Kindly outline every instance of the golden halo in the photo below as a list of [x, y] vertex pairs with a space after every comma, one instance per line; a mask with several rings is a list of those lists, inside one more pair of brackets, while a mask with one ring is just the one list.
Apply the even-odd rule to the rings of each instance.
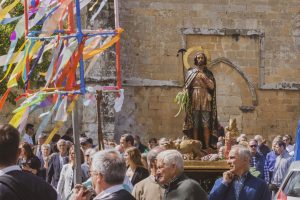
[[207, 59], [207, 63], [208, 65], [211, 61], [211, 57], [208, 51], [207, 50], [202, 48], [202, 46], [193, 46], [195, 47], [190, 47], [186, 52], [183, 57], [183, 62], [186, 69], [189, 69], [191, 67], [190, 62], [192, 62], [194, 64], [193, 62], [194, 58], [195, 55], [200, 52], [204, 53]]

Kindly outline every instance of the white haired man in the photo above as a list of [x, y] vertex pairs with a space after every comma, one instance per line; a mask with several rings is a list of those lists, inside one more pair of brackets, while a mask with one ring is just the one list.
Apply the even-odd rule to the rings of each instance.
[[150, 174], [150, 176], [136, 184], [133, 189], [132, 194], [136, 199], [137, 200], [162, 200], [164, 192], [164, 190], [155, 180], [156, 173], [157, 171], [156, 162], [156, 158], [159, 153], [165, 150], [166, 149], [158, 146], [149, 151], [147, 155], [147, 161], [148, 167]]
[[47, 182], [53, 186], [55, 188], [57, 188], [57, 186], [59, 179], [61, 170], [64, 164], [66, 164], [69, 162], [67, 149], [66, 142], [65, 140], [61, 139], [57, 142], [57, 147], [59, 151], [58, 153], [53, 153], [50, 158], [49, 162], [48, 166], [49, 165], [47, 177]]
[[229, 158], [227, 161], [231, 168], [230, 170], [223, 173], [223, 178], [217, 179], [209, 195], [209, 200], [230, 200], [234, 199], [249, 200], [271, 200], [270, 192], [266, 183], [264, 180], [255, 177], [249, 172], [251, 155], [250, 151], [247, 147], [240, 145], [236, 145], [232, 147], [229, 153]]
[[189, 178], [183, 173], [184, 169], [184, 165], [183, 158], [180, 152], [173, 150], [167, 150], [158, 154], [157, 159], [157, 168], [156, 181], [160, 184], [165, 186], [164, 200], [181, 200], [185, 199], [192, 200], [207, 200], [207, 195], [206, 193], [197, 182]]
[[[93, 200], [135, 200], [133, 196], [126, 190], [124, 188], [122, 184], [125, 176], [126, 170], [126, 165], [125, 161], [117, 151], [113, 150], [103, 150], [93, 155], [91, 170], [91, 174], [93, 186], [95, 191], [97, 195]], [[82, 200], [86, 199], [84, 195], [85, 195], [85, 191], [82, 187], [77, 194], [74, 200]]]

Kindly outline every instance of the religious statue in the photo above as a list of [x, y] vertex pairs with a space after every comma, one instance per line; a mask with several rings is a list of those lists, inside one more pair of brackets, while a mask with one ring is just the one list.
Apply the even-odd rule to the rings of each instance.
[[203, 149], [212, 147], [211, 138], [211, 133], [216, 133], [217, 127], [217, 117], [216, 94], [216, 83], [213, 74], [207, 67], [207, 57], [204, 52], [197, 52], [194, 58], [194, 67], [192, 67], [187, 71], [184, 88], [188, 92], [188, 96], [189, 102], [186, 108], [186, 114], [184, 123], [183, 132], [189, 137], [196, 140], [200, 140], [203, 145]]

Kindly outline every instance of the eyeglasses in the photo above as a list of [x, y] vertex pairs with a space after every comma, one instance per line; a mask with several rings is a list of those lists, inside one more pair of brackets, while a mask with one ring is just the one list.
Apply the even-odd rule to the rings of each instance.
[[90, 169], [89, 173], [92, 177], [92, 175], [97, 175], [101, 173], [91, 170]]
[[258, 146], [256, 145], [250, 145], [251, 148], [256, 148]]

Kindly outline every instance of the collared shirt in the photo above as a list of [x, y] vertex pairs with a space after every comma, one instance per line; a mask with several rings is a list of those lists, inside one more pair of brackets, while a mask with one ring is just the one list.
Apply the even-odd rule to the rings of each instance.
[[286, 145], [286, 149], [291, 157], [292, 156], [294, 155], [294, 145], [288, 145], [287, 147]]
[[233, 185], [235, 193], [236, 199], [237, 200], [239, 199], [239, 196], [242, 189], [244, 185], [244, 183], [247, 177], [248, 173], [247, 171], [245, 174], [240, 177], [238, 177], [236, 176], [233, 181]]
[[108, 188], [97, 195], [94, 199], [95, 200], [99, 200], [108, 196], [123, 189], [124, 189], [122, 184], [118, 184], [120, 185], [115, 185], [111, 187]]
[[265, 172], [269, 172], [265, 174], [265, 181], [268, 183], [270, 183], [272, 177], [270, 177], [272, 174], [273, 173], [276, 160], [277, 156], [274, 150], [273, 150], [266, 155], [265, 166]]
[[251, 160], [251, 164], [250, 165], [251, 167], [255, 167], [256, 169], [257, 165], [256, 158], [254, 155]]
[[272, 184], [274, 184], [279, 187], [280, 186], [288, 171], [288, 169], [292, 161], [293, 161], [293, 157], [290, 156], [286, 150], [282, 153], [284, 154], [279, 155], [276, 159], [276, 161], [273, 174], [272, 180]]
[[31, 145], [33, 145], [33, 141], [31, 136], [26, 133], [25, 133], [23, 137], [23, 141]]
[[60, 155], [59, 154], [60, 167], [61, 168], [62, 168], [64, 164], [64, 160], [62, 156]]
[[36, 147], [36, 156], [41, 160], [43, 160], [42, 151], [41, 147], [42, 146], [38, 145]]
[[268, 171], [273, 172], [277, 156], [273, 150], [267, 154], [266, 159], [266, 163], [268, 170]]
[[260, 175], [257, 177], [264, 179], [267, 172], [265, 170], [265, 158], [261, 153], [257, 152], [253, 157], [251, 157], [250, 163], [250, 167], [254, 167], [256, 170], [260, 172]]
[[265, 162], [264, 169], [264, 178], [267, 183], [269, 183], [270, 179], [270, 174], [268, 169], [267, 162]]

